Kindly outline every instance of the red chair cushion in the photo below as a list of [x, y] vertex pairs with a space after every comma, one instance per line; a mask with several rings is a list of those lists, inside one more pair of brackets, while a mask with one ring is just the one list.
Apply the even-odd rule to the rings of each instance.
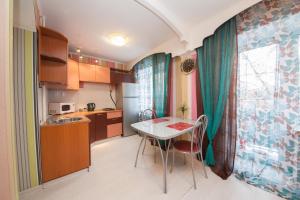
[[[184, 152], [191, 152], [191, 141], [183, 140], [178, 140], [180, 141], [175, 141], [173, 145], [174, 148], [179, 151]], [[193, 152], [197, 152], [199, 151], [198, 147], [194, 142], [193, 147]]]

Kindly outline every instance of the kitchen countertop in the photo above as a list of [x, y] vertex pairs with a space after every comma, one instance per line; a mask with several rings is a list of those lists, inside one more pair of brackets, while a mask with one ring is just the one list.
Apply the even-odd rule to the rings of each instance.
[[85, 116], [96, 114], [102, 113], [117, 112], [121, 112], [123, 111], [119, 109], [106, 111], [99, 109], [97, 109], [93, 111], [80, 111], [72, 113], [70, 113], [62, 115], [60, 116], [69, 117]]
[[80, 123], [89, 123], [90, 121], [90, 120], [87, 116], [95, 114], [104, 113], [117, 112], [121, 112], [123, 111], [119, 109], [115, 110], [111, 110], [107, 111], [102, 110], [98, 109], [100, 110], [88, 111], [80, 111], [76, 112], [59, 115], [54, 116], [60, 118], [60, 117], [64, 118], [64, 117], [68, 118], [75, 117], [82, 117], [82, 119], [78, 121], [71, 122], [59, 124], [51, 124], [46, 122], [41, 125], [41, 127], [52, 126], [61, 126], [69, 124]]
[[[84, 123], [90, 123], [90, 119], [83, 115], [78, 116], [80, 115], [76, 116], [79, 117], [83, 118], [82, 119], [78, 121], [69, 122], [65, 123], [58, 124], [56, 123], [52, 123], [44, 122], [41, 126], [41, 127], [56, 126], [62, 126], [71, 124]], [[65, 116], [60, 116], [63, 117], [67, 117]], [[70, 117], [72, 116], [67, 116]]]

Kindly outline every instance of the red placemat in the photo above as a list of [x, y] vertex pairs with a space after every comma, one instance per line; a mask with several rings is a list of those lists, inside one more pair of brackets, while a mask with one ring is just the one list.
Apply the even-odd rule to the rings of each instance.
[[169, 119], [161, 118], [155, 118], [157, 119], [152, 119], [152, 123], [156, 124], [157, 123], [166, 122], [164, 121], [169, 121]]
[[181, 131], [191, 127], [193, 127], [193, 125], [188, 123], [180, 122], [177, 123], [168, 125], [167, 127], [175, 129]]

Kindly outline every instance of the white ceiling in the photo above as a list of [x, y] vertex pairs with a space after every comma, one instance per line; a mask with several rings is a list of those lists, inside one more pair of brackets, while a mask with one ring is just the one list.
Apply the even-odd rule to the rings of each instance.
[[[132, 0], [49, 0], [40, 0], [40, 3], [42, 15], [46, 16], [46, 26], [54, 29], [64, 34], [69, 40], [70, 45], [74, 47], [80, 47], [84, 53], [92, 54], [96, 56], [101, 56], [106, 58], [113, 59], [123, 62], [127, 62], [135, 58], [145, 52], [153, 48], [174, 35], [173, 31], [162, 21], [152, 13]], [[127, 46], [119, 47], [113, 46], [105, 40], [105, 37], [114, 32], [125, 34], [129, 39]]]
[[190, 27], [196, 24], [200, 23], [208, 18], [212, 17], [216, 15], [223, 10], [227, 8], [231, 5], [241, 0], [184, 0], [161, 0], [162, 5], [164, 6], [177, 15], [179, 19], [183, 22], [184, 22], [186, 27]]
[[[39, 0], [41, 13], [46, 17], [46, 26], [54, 29], [64, 34], [69, 40], [70, 46], [82, 48], [83, 53], [115, 60], [123, 62], [130, 62], [150, 52], [163, 43], [173, 38], [177, 38], [178, 42], [189, 48], [194, 48], [201, 43], [197, 39], [201, 41], [205, 37], [212, 33], [215, 28], [231, 17], [260, 0]], [[105, 40], [105, 37], [112, 33], [123, 33], [130, 38], [127, 45], [122, 47], [117, 47], [112, 45]], [[196, 32], [192, 29], [195, 27], [199, 27]], [[191, 37], [197, 37], [196, 40]]]

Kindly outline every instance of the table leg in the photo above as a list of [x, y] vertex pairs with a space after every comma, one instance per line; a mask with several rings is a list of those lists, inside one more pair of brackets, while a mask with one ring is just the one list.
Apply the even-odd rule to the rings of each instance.
[[143, 149], [142, 154], [143, 155], [146, 147], [147, 137], [144, 141], [144, 145]]
[[166, 157], [164, 158], [162, 149], [158, 139], [157, 140], [159, 147], [161, 155], [163, 166], [163, 179], [164, 189], [164, 193], [167, 193], [167, 168], [168, 156], [170, 144], [171, 143], [169, 140], [168, 146], [166, 150]]
[[141, 140], [140, 142], [136, 156], [135, 165], [134, 164], [135, 168], [137, 166], [137, 162], [140, 150], [142, 144], [146, 137], [145, 135], [144, 135]]

